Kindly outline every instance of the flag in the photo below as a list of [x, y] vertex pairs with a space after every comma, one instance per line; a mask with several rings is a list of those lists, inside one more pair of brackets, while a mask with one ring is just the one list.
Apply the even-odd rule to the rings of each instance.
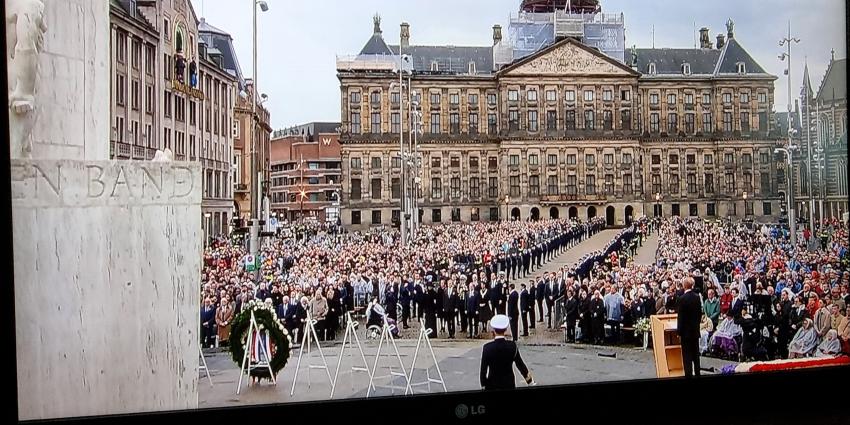
[[247, 271], [256, 271], [258, 268], [258, 257], [251, 255], [247, 255], [245, 258], [245, 266]]

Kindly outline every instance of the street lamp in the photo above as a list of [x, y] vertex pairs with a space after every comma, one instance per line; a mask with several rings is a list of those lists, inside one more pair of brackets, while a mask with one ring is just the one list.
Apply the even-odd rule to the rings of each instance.
[[660, 193], [656, 193], [655, 198], [656, 203], [655, 208], [655, 216], [657, 217], [661, 217], [662, 215], [661, 207], [660, 203], [662, 198], [662, 196]]
[[774, 153], [784, 153], [786, 157], [786, 180], [787, 188], [786, 205], [788, 217], [790, 237], [792, 249], [796, 251], [796, 225], [794, 207], [792, 173], [793, 169], [792, 158], [792, 154], [795, 149], [797, 149], [797, 146], [789, 144], [788, 148], [779, 147], [774, 149]]
[[505, 200], [506, 209], [505, 220], [508, 221], [509, 217], [509, 205], [510, 199], [509, 195], [506, 195]]
[[205, 247], [209, 247], [209, 237], [210, 229], [209, 231], [210, 223], [211, 213], [207, 212], [204, 215], [206, 223], [204, 227], [204, 235]]
[[[258, 87], [257, 72], [257, 6], [263, 12], [267, 12], [269, 9], [267, 2], [260, 0], [255, 0], [252, 5], [253, 19], [252, 31], [253, 33], [253, 55], [252, 53], [253, 65], [252, 70], [253, 76], [252, 80], [253, 88], [251, 95], [252, 110], [250, 130], [251, 152], [251, 162], [250, 166], [251, 174], [251, 221], [250, 228], [249, 249], [251, 256], [256, 256], [259, 249], [259, 215], [260, 203], [258, 175], [257, 152], [256, 122], [257, 118], [257, 91]], [[256, 282], [259, 278], [259, 269], [253, 274]], [[263, 100], [268, 98], [264, 95]]]
[[744, 217], [745, 215], [745, 221], [748, 217], [748, 204], [747, 200], [748, 198], [748, 194], [745, 190], [742, 195], [744, 202], [744, 206], [745, 212]]

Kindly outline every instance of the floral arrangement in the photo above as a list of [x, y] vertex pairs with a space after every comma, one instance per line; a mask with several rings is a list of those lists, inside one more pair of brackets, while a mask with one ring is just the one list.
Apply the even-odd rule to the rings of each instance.
[[634, 328], [635, 336], [639, 336], [647, 333], [651, 333], [651, 327], [649, 318], [641, 318], [635, 323]]
[[[256, 321], [257, 331], [266, 331], [274, 348], [271, 357], [270, 365], [275, 377], [286, 364], [288, 360], [292, 343], [291, 335], [281, 323], [272, 307], [264, 302], [257, 300], [251, 300], [245, 306], [242, 312], [233, 319], [229, 343], [229, 348], [233, 361], [241, 367], [249, 337], [248, 332], [250, 325], [252, 311]], [[267, 368], [251, 368], [251, 375], [260, 378], [270, 378]]]

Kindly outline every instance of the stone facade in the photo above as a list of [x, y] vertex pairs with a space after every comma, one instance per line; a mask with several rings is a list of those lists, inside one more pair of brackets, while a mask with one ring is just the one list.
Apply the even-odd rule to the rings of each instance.
[[[735, 40], [730, 26], [726, 48], [687, 49], [684, 53], [662, 49], [633, 50], [630, 65], [623, 65], [572, 39], [565, 39], [506, 67], [483, 74], [479, 72], [461, 73], [415, 68], [409, 81], [422, 115], [422, 133], [418, 138], [422, 167], [418, 203], [423, 223], [559, 216], [606, 216], [611, 225], [623, 225], [632, 217], [655, 214], [657, 193], [661, 198], [659, 214], [776, 219], [780, 211], [777, 161], [772, 149], [781, 144], [772, 126], [773, 86], [776, 77], [763, 71]], [[396, 187], [400, 176], [398, 139], [400, 104], [397, 92], [398, 73], [346, 66], [337, 70], [341, 86], [343, 203], [342, 222], [346, 226], [390, 225], [401, 207]], [[694, 71], [673, 66], [675, 73], [664, 69], [664, 63], [695, 57]], [[699, 54], [714, 58], [709, 72], [697, 67]], [[373, 54], [379, 30], [370, 41]], [[405, 133], [410, 121], [404, 110]]]

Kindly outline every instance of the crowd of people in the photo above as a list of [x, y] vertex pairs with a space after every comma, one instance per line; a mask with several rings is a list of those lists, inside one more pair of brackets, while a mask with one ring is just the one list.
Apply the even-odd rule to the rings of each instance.
[[[261, 250], [258, 283], [243, 264], [247, 254], [244, 245], [221, 239], [215, 240], [205, 252], [202, 279], [202, 345], [208, 346], [226, 341], [231, 320], [248, 300], [257, 299], [270, 303], [289, 330], [295, 333], [295, 341], [300, 341], [309, 315], [314, 321], [319, 339], [334, 340], [348, 313], [372, 313], [371, 305], [381, 305], [380, 320], [400, 321], [403, 328], [409, 328], [409, 320], [421, 320], [434, 336], [454, 338], [458, 332], [477, 338], [493, 314], [506, 313], [512, 292], [520, 290], [515, 283], [539, 268], [559, 252], [604, 229], [604, 219], [597, 218], [584, 223], [574, 220], [558, 219], [422, 226], [408, 245], [402, 245], [398, 231], [380, 227], [363, 233], [334, 232], [320, 224], [308, 225], [297, 232], [299, 237], [272, 239]], [[550, 310], [556, 297], [546, 300]]]

